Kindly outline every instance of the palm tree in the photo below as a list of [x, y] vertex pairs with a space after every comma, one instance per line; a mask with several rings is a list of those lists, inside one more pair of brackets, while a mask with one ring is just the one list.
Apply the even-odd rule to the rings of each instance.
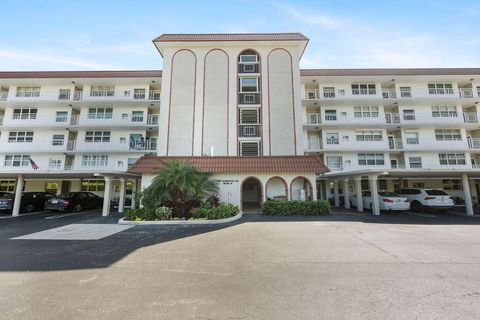
[[[167, 200], [171, 201], [175, 206], [186, 208], [185, 204], [192, 201], [197, 202], [203, 200], [208, 196], [218, 191], [218, 187], [215, 181], [211, 180], [211, 174], [201, 172], [193, 165], [189, 163], [182, 163], [177, 160], [173, 160], [166, 163], [165, 167], [157, 173], [157, 176], [153, 179], [151, 184], [145, 191], [146, 197], [149, 203], [144, 203], [145, 206], [157, 205], [161, 202]], [[185, 210], [181, 209], [184, 216], [186, 214]]]

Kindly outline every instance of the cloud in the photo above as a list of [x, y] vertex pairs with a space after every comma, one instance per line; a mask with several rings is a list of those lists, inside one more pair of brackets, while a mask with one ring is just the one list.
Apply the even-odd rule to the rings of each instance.
[[291, 19], [295, 20], [307, 25], [321, 27], [327, 29], [335, 29], [340, 28], [344, 26], [344, 22], [340, 20], [326, 15], [318, 14], [309, 14], [302, 12], [298, 9], [290, 5], [284, 4], [282, 5], [278, 5], [278, 8], [282, 10], [288, 14]]
[[44, 52], [31, 53], [20, 50], [10, 49], [11, 50], [4, 49], [0, 49], [0, 59], [3, 70], [7, 66], [13, 70], [12, 66], [17, 70], [21, 69], [25, 70], [28, 68], [37, 70], [40, 65], [42, 69], [49, 70], [55, 70], [76, 68], [83, 69], [94, 69], [98, 70], [103, 69], [117, 69], [113, 65], [94, 62], [84, 59], [70, 56], [66, 56]]

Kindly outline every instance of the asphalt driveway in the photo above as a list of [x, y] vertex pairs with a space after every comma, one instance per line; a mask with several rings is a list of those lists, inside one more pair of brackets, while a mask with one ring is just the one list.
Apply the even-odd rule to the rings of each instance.
[[[0, 221], [0, 319], [414, 319], [480, 319], [480, 219], [448, 214], [423, 217], [403, 214], [385, 214], [379, 217], [367, 215], [337, 214], [326, 217], [272, 217], [249, 215], [228, 225], [178, 226], [137, 226], [123, 230], [116, 229], [117, 216], [102, 218], [97, 211], [51, 218], [52, 214], [45, 213]], [[78, 237], [73, 240], [58, 240], [62, 232], [75, 232]]]

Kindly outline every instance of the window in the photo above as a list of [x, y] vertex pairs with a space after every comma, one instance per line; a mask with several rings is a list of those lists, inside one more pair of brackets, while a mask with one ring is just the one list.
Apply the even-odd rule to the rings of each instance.
[[33, 132], [10, 132], [9, 135], [8, 141], [9, 143], [16, 142], [32, 142], [33, 140]]
[[260, 142], [257, 141], [255, 142], [240, 141], [239, 143], [240, 151], [240, 155], [243, 156], [259, 156], [260, 154]]
[[418, 132], [407, 132], [405, 133], [406, 143], [411, 145], [414, 144], [419, 144]]
[[56, 122], [62, 122], [60, 123], [67, 122], [68, 114], [68, 112], [64, 111], [57, 111], [56, 114]]
[[0, 180], [0, 191], [8, 192], [12, 192], [15, 191], [15, 180]]
[[440, 165], [465, 165], [466, 163], [465, 154], [458, 153], [441, 153], [443, 154], [439, 154], [439, 159]]
[[379, 115], [378, 107], [371, 107], [367, 106], [365, 107], [354, 107], [354, 116], [358, 118], [361, 117], [367, 118], [374, 117], [378, 117]]
[[60, 89], [59, 91], [59, 95], [58, 99], [61, 100], [69, 100], [70, 98], [70, 94], [71, 90], [69, 89]]
[[335, 171], [339, 171], [343, 170], [343, 157], [339, 156], [330, 156], [325, 158], [327, 158], [327, 166], [330, 170]]
[[108, 155], [83, 155], [82, 160], [82, 166], [94, 167], [97, 166], [107, 166], [108, 164]]
[[326, 133], [326, 143], [329, 144], [339, 144], [339, 134], [337, 133]]
[[114, 86], [91, 86], [90, 96], [94, 97], [113, 96], [114, 96], [114, 92], [115, 88]]
[[462, 186], [461, 181], [460, 179], [444, 179], [443, 181], [442, 179], [443, 189], [446, 190], [462, 190]]
[[414, 110], [410, 110], [412, 109], [408, 110], [403, 110], [403, 119], [406, 120], [410, 121], [415, 120], [415, 114]]
[[88, 119], [112, 119], [113, 113], [113, 109], [111, 108], [89, 108], [88, 115]]
[[352, 84], [351, 86], [353, 95], [375, 95], [376, 93], [376, 85], [374, 84]]
[[45, 189], [44, 187], [45, 192], [48, 192], [53, 194], [57, 194], [58, 189], [59, 185], [58, 183], [54, 182], [46, 182], [45, 185]]
[[143, 122], [144, 120], [143, 111], [132, 111], [132, 122]]
[[432, 117], [458, 117], [457, 109], [456, 106], [432, 106]]
[[105, 189], [105, 184], [104, 180], [83, 180], [82, 182], [81, 191], [88, 192], [104, 191]]
[[429, 94], [453, 94], [453, 88], [452, 84], [445, 83], [438, 83], [434, 84], [428, 84], [428, 88]]
[[16, 97], [39, 97], [40, 95], [40, 87], [17, 87], [16, 93]]
[[29, 166], [30, 162], [30, 156], [28, 155], [7, 155], [5, 156], [4, 165], [6, 167], [25, 167]]
[[387, 190], [387, 181], [382, 179], [383, 180], [378, 180], [378, 189], [381, 190]]
[[436, 140], [441, 141], [454, 141], [462, 140], [461, 132], [460, 130], [452, 129], [438, 129], [440, 130], [435, 130], [435, 134]]
[[358, 164], [363, 166], [368, 165], [384, 165], [384, 154], [380, 153], [358, 153]]
[[254, 63], [258, 62], [257, 57], [257, 55], [251, 54], [247, 55], [240, 55], [240, 63]]
[[53, 158], [49, 159], [49, 169], [61, 169], [61, 161], [62, 163], [61, 159], [51, 159]]
[[23, 108], [21, 109], [14, 109], [13, 114], [13, 119], [23, 119], [21, 120], [28, 119], [36, 119], [37, 117], [37, 109], [35, 108]]
[[253, 78], [241, 77], [243, 78], [239, 78], [239, 84], [240, 92], [260, 92], [260, 90], [258, 78]]
[[409, 160], [410, 168], [422, 168], [422, 161], [421, 157], [409, 157]]
[[65, 135], [61, 134], [57, 134], [59, 135], [53, 135], [52, 144], [54, 146], [62, 146], [64, 145]]
[[87, 131], [85, 137], [85, 142], [110, 142], [110, 132], [108, 131]]
[[323, 90], [323, 94], [324, 98], [335, 98], [335, 88], [333, 87], [324, 87]]
[[411, 87], [401, 87], [399, 88], [400, 90], [400, 94], [402, 98], [408, 98], [412, 97]]
[[329, 120], [336, 121], [337, 119], [337, 117], [336, 110], [325, 110], [325, 120]]
[[129, 117], [128, 113], [122, 113], [122, 120], [128, 120], [128, 116]]
[[146, 90], [144, 89], [134, 89], [134, 99], [145, 99], [146, 95]]
[[356, 134], [356, 141], [382, 141], [382, 132], [380, 131], [357, 131]]

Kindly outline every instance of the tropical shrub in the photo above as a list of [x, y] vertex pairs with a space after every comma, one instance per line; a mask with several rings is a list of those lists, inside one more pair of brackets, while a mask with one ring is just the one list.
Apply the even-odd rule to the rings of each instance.
[[309, 201], [297, 201], [275, 200], [268, 200], [263, 203], [262, 210], [264, 214], [273, 215], [327, 215], [330, 211], [330, 206], [329, 202], [325, 200]]
[[167, 220], [171, 218], [172, 216], [172, 208], [161, 206], [156, 209], [156, 217], [161, 220]]
[[209, 220], [224, 219], [232, 217], [238, 214], [240, 211], [238, 207], [234, 205], [230, 204], [226, 204], [222, 203], [215, 207], [214, 207], [209, 204], [204, 204], [200, 207], [198, 209], [194, 217], [195, 218], [205, 218]]

